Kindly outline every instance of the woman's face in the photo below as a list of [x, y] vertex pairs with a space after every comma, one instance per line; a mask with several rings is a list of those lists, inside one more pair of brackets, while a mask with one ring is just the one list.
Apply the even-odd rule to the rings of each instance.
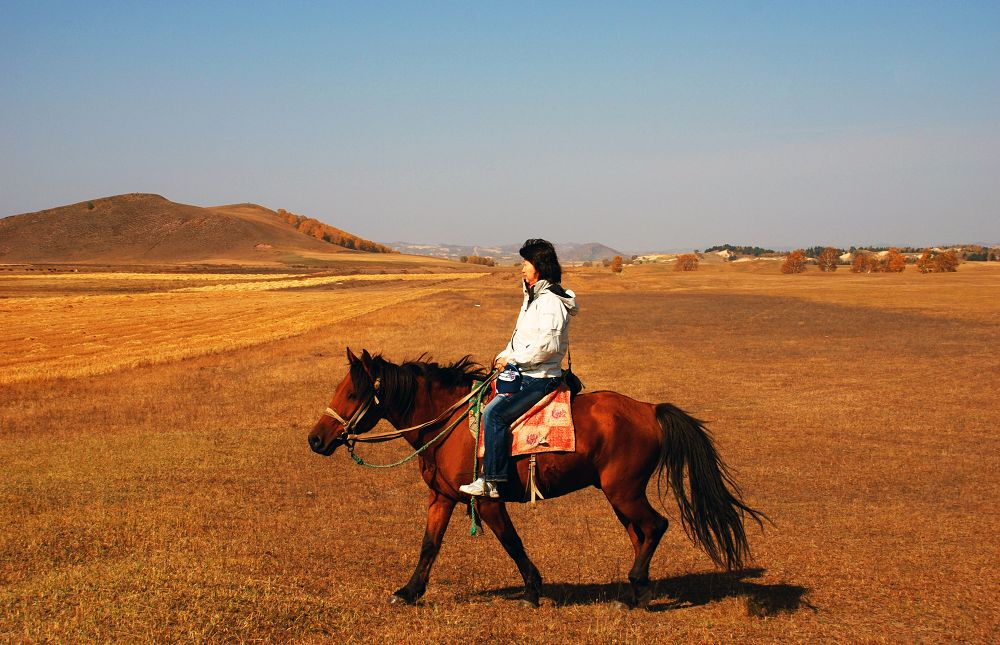
[[523, 260], [521, 272], [523, 278], [527, 283], [530, 286], [539, 280], [539, 273], [531, 262], [527, 260]]

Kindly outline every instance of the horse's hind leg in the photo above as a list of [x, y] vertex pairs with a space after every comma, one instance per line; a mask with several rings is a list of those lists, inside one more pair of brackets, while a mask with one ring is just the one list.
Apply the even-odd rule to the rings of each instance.
[[424, 594], [433, 564], [440, 549], [444, 534], [446, 530], [456, 502], [431, 490], [428, 512], [427, 525], [418, 562], [409, 582], [390, 597], [390, 603], [400, 603], [413, 604]]
[[654, 553], [661, 539], [668, 527], [667, 519], [658, 514], [650, 504], [643, 489], [635, 491], [604, 491], [618, 518], [626, 528], [635, 553], [634, 563], [629, 573], [629, 578], [632, 596], [631, 603], [632, 607], [645, 608], [653, 597], [649, 579], [649, 566]]
[[523, 602], [535, 607], [539, 606], [539, 596], [541, 589], [542, 579], [538, 570], [528, 557], [524, 549], [523, 544], [512, 523], [504, 503], [500, 502], [492, 502], [479, 504], [479, 515], [494, 533], [501, 543], [510, 557], [514, 560], [525, 583], [525, 589]]

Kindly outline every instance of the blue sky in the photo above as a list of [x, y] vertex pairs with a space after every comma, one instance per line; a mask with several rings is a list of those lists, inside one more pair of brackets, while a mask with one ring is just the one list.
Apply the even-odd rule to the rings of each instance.
[[155, 192], [180, 202], [208, 205], [248, 201], [305, 214], [378, 241], [509, 243], [537, 236], [569, 242], [599, 241], [632, 252], [729, 242], [778, 246], [1000, 242], [1000, 2], [577, 3], [434, 3], [0, 2], [0, 216], [126, 192]]

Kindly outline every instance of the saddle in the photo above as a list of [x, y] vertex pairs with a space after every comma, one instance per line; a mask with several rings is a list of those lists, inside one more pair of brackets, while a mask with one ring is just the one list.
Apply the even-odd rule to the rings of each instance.
[[[575, 429], [573, 424], [571, 406], [571, 392], [565, 383], [560, 383], [558, 387], [540, 400], [512, 424], [511, 457], [549, 452], [575, 452]], [[471, 405], [469, 413], [469, 428], [474, 437], [478, 437], [478, 454], [481, 459], [485, 450], [483, 435], [480, 431], [481, 410], [493, 396], [484, 397], [480, 405]]]

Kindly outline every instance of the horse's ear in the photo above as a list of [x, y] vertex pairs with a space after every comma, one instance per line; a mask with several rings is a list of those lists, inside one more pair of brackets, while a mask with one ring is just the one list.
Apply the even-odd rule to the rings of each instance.
[[360, 359], [362, 366], [367, 374], [374, 380], [374, 376], [372, 372], [372, 357], [368, 350], [363, 349]]
[[350, 364], [354, 364], [359, 360], [357, 356], [351, 351], [348, 346], [346, 349], [347, 358]]

